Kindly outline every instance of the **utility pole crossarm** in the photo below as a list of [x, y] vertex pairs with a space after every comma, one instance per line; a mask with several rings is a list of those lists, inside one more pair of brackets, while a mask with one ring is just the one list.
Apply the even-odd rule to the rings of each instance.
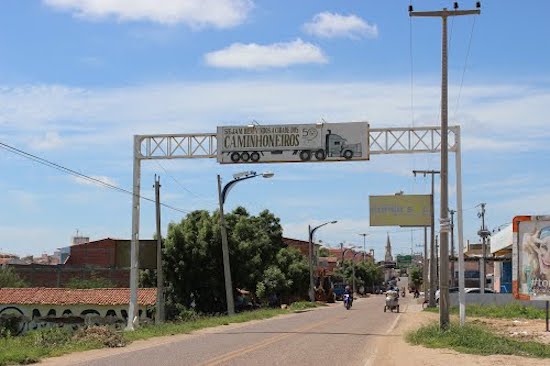
[[447, 10], [445, 9], [441, 11], [413, 11], [408, 13], [412, 17], [439, 17], [456, 16], [480, 14], [480, 10]]

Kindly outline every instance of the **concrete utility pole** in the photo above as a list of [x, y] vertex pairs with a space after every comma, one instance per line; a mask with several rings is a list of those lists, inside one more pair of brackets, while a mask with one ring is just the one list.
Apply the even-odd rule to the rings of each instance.
[[454, 2], [454, 10], [448, 10], [445, 8], [441, 11], [432, 11], [414, 12], [412, 6], [409, 6], [409, 15], [412, 17], [438, 17], [442, 19], [442, 73], [441, 96], [441, 179], [440, 220], [440, 232], [441, 238], [440, 255], [441, 259], [440, 288], [440, 329], [444, 330], [448, 329], [450, 322], [449, 318], [448, 265], [448, 233], [449, 229], [448, 208], [448, 104], [448, 88], [447, 23], [447, 17], [480, 14], [480, 2], [475, 3], [478, 9], [474, 10], [458, 10], [458, 3]]
[[439, 283], [440, 275], [439, 277], [440, 271], [440, 259], [438, 255], [437, 257], [437, 254], [439, 251], [438, 235], [436, 235], [435, 238], [435, 245], [436, 251], [435, 249], [436, 257], [436, 283]]
[[[424, 227], [424, 251], [423, 272], [423, 285], [424, 297], [424, 301], [429, 301], [428, 290], [428, 258], [427, 253], [428, 255], [427, 236], [427, 227]], [[433, 215], [432, 213], [432, 217], [433, 219]]]
[[[413, 170], [414, 177], [418, 174], [424, 174], [422, 176], [431, 175], [431, 189], [430, 206], [431, 214], [430, 237], [430, 257], [429, 261], [430, 271], [429, 275], [430, 287], [430, 291], [428, 302], [429, 307], [436, 307], [435, 294], [437, 288], [437, 280], [436, 282], [437, 274], [436, 259], [435, 234], [435, 225], [434, 198], [434, 174], [440, 174], [440, 171], [430, 170]], [[427, 248], [425, 248], [425, 256], [426, 252]]]
[[155, 323], [158, 324], [164, 323], [165, 318], [164, 309], [164, 281], [163, 276], [162, 245], [161, 222], [160, 197], [160, 177], [155, 176], [155, 181], [156, 215], [157, 244], [157, 305], [156, 307], [157, 313], [155, 317]]
[[480, 203], [481, 209], [482, 210], [478, 213], [478, 217], [481, 218], [482, 222], [480, 230], [479, 229], [478, 234], [482, 239], [482, 249], [481, 258], [479, 266], [480, 280], [480, 293], [485, 293], [486, 279], [486, 264], [485, 266], [486, 260], [486, 240], [490, 235], [490, 231], [486, 229], [485, 222], [485, 209], [486, 203]]
[[450, 284], [451, 288], [456, 286], [455, 279], [455, 257], [454, 236], [454, 214], [457, 212], [454, 210], [449, 210], [449, 212], [451, 216], [451, 252], [450, 256], [451, 260], [450, 267], [450, 271], [451, 279]]

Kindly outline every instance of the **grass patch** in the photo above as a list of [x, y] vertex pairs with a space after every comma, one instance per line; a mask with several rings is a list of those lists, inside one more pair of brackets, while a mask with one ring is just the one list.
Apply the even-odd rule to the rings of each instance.
[[458, 324], [452, 323], [450, 329], [446, 331], [440, 331], [438, 322], [423, 326], [415, 331], [410, 332], [406, 336], [407, 341], [416, 345], [422, 345], [431, 348], [449, 348], [459, 352], [464, 353], [483, 355], [515, 355], [525, 357], [550, 358], [550, 346], [541, 343], [530, 341], [519, 341], [495, 334], [486, 328], [478, 325], [468, 324], [461, 328]]
[[291, 304], [289, 308], [290, 308], [291, 311], [302, 311], [308, 309], [315, 308], [320, 306], [322, 305], [315, 302], [314, 303], [306, 301], [298, 301], [300, 302], [295, 302]]
[[[545, 310], [514, 303], [501, 306], [491, 305], [482, 305], [472, 304], [466, 306], [466, 316], [495, 318], [510, 319], [520, 318], [527, 319], [545, 319]], [[459, 308], [457, 307], [450, 307], [450, 314], [459, 314]], [[440, 308], [436, 307], [434, 308], [426, 308], [425, 311], [438, 313]]]
[[199, 329], [269, 318], [283, 314], [288, 314], [290, 310], [276, 309], [262, 309], [254, 311], [240, 313], [233, 316], [199, 317], [195, 320], [167, 323], [160, 325], [145, 325], [133, 332], [117, 332], [111, 331], [106, 328], [91, 328], [85, 331], [81, 330], [75, 332], [61, 328], [53, 328], [29, 332], [23, 336], [15, 337], [0, 337], [0, 366], [15, 364], [30, 364], [39, 362], [42, 358], [59, 356], [64, 354], [106, 347], [120, 347], [132, 341], [160, 336], [172, 335], [191, 332]]

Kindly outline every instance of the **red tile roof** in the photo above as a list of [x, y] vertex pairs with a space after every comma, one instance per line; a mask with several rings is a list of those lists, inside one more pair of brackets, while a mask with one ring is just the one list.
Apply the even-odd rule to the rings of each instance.
[[[55, 288], [0, 288], [0, 304], [22, 304], [61, 305], [91, 304], [96, 305], [124, 305], [129, 303], [130, 295], [130, 289], [126, 288], [81, 289]], [[138, 290], [138, 305], [154, 305], [156, 301], [156, 288], [143, 288]]]

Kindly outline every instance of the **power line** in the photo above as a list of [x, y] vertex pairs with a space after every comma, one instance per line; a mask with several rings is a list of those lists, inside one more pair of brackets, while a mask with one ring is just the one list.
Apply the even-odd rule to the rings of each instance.
[[[35, 162], [62, 172], [101, 186], [123, 193], [134, 196], [133, 192], [109, 183], [97, 178], [92, 177], [79, 172], [56, 163], [24, 151], [10, 145], [0, 142], [0, 148], [17, 155], [26, 158]], [[162, 206], [185, 214], [190, 213], [190, 211], [183, 210], [167, 204], [161, 203]], [[138, 197], [150, 202], [155, 203], [156, 200], [138, 195]]]
[[456, 118], [459, 106], [465, 75], [468, 63], [471, 47], [474, 31], [475, 26], [476, 22], [476, 18], [474, 17], [473, 19], [471, 31], [469, 39], [465, 61], [460, 84], [459, 91], [455, 108], [454, 116], [456, 120]]

